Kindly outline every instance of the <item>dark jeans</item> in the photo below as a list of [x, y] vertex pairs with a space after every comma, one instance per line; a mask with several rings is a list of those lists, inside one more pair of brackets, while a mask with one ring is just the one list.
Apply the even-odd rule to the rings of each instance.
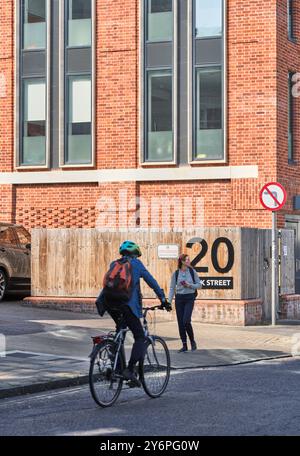
[[133, 371], [135, 364], [144, 358], [146, 347], [146, 343], [147, 339], [145, 337], [143, 327], [141, 323], [140, 319], [135, 316], [128, 305], [124, 304], [123, 305], [111, 306], [106, 303], [105, 307], [110, 315], [116, 323], [116, 330], [118, 331], [122, 328], [129, 328], [133, 334], [135, 341], [132, 348], [131, 357], [129, 361], [128, 366], [129, 370]]
[[192, 315], [194, 307], [195, 298], [194, 294], [190, 294], [184, 295], [177, 294], [175, 297], [175, 302], [177, 318], [180, 336], [183, 344], [187, 344], [187, 334], [191, 342], [195, 341], [194, 340], [194, 334], [191, 322]]

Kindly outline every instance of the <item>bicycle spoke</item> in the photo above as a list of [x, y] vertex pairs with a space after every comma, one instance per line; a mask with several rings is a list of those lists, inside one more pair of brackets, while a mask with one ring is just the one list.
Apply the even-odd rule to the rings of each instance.
[[169, 353], [166, 345], [162, 339], [156, 337], [155, 341], [155, 345], [149, 343], [144, 359], [142, 367], [142, 373], [143, 385], [146, 392], [148, 394], [152, 397], [157, 397], [163, 393], [167, 385], [169, 380], [170, 368], [170, 364]]
[[109, 341], [100, 346], [98, 351], [91, 363], [90, 376], [90, 385], [92, 396], [99, 405], [104, 406], [109, 406], [113, 404], [119, 395], [122, 387], [122, 379], [115, 376], [114, 367], [115, 358], [113, 342]]

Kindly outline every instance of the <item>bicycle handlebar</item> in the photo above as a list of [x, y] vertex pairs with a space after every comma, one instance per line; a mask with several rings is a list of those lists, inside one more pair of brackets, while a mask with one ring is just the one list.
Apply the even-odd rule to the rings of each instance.
[[150, 307], [143, 307], [142, 309], [146, 314], [149, 311], [153, 311], [157, 309], [163, 310], [165, 308], [161, 305], [156, 305], [158, 306]]

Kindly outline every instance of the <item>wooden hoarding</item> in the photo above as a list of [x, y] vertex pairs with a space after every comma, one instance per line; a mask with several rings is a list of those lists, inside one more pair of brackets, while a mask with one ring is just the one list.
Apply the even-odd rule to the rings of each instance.
[[[188, 253], [203, 282], [204, 286], [199, 295], [200, 299], [216, 299], [225, 300], [256, 299], [268, 294], [269, 269], [264, 267], [271, 258], [267, 258], [270, 250], [266, 246], [269, 230], [262, 230], [242, 228], [224, 228], [220, 227], [180, 232], [136, 231], [123, 233], [117, 232], [103, 232], [96, 229], [34, 229], [32, 233], [32, 296], [73, 297], [95, 297], [101, 287], [103, 276], [112, 261], [117, 258], [120, 244], [127, 239], [132, 239], [140, 245], [143, 253], [142, 261], [163, 288], [168, 293], [171, 276], [177, 266], [177, 259], [159, 258], [158, 245], [179, 245], [179, 253]], [[153, 293], [146, 284], [142, 284], [142, 291], [145, 298], [154, 297]], [[291, 289], [291, 284], [287, 283], [284, 289]], [[292, 243], [288, 237], [286, 242]]]

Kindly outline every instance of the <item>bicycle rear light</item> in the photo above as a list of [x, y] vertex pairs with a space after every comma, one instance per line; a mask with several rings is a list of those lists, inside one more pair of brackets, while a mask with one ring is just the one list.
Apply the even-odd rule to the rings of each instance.
[[104, 339], [103, 336], [95, 336], [97, 337], [92, 337], [92, 338], [94, 345], [101, 344], [99, 343], [103, 342]]

